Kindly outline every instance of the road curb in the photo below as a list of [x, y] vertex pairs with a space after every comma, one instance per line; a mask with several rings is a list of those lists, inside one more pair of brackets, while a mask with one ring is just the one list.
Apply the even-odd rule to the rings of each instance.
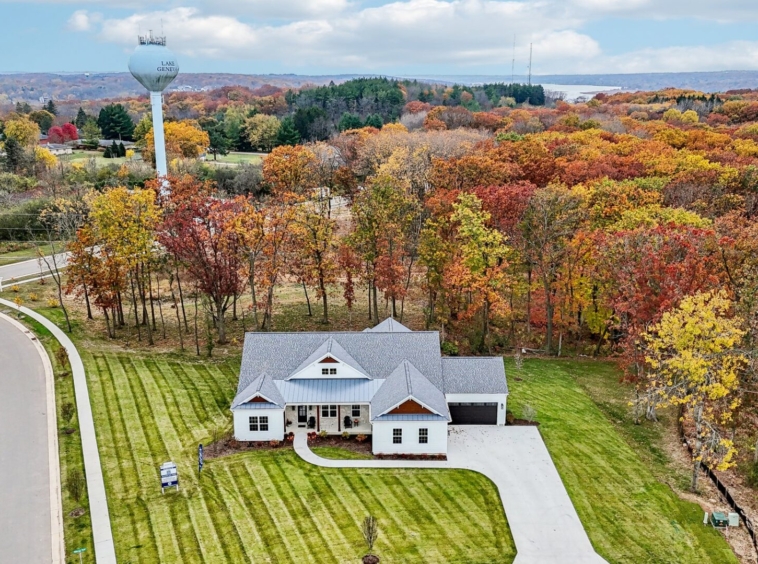
[[117, 562], [104, 482], [86, 376], [82, 360], [75, 346], [68, 336], [55, 324], [43, 316], [23, 306], [17, 306], [13, 302], [0, 298], [0, 303], [33, 319], [48, 329], [68, 353], [74, 384], [75, 394], [88, 492], [94, 544], [95, 560], [100, 564], [113, 564]]
[[57, 413], [55, 395], [54, 373], [50, 359], [44, 347], [29, 329], [18, 321], [7, 315], [0, 313], [0, 317], [18, 329], [30, 339], [38, 352], [43, 364], [45, 376], [49, 462], [49, 477], [51, 488], [50, 495], [52, 564], [59, 564], [65, 561], [65, 552], [60, 467], [57, 425]]

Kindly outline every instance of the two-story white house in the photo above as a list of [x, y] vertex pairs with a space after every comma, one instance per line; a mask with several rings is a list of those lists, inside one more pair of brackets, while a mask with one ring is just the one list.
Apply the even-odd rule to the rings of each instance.
[[232, 404], [235, 439], [242, 441], [282, 440], [291, 430], [302, 429], [333, 434], [363, 434], [372, 436], [372, 449], [375, 454], [446, 454], [448, 424], [504, 425], [508, 391], [502, 357], [442, 357], [440, 351], [439, 333], [430, 331], [412, 331], [391, 318], [370, 329], [360, 332], [308, 333], [248, 333], [245, 338], [238, 390]]

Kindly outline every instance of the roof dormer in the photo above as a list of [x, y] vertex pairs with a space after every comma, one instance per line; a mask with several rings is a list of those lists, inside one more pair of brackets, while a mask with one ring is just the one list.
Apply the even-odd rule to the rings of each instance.
[[356, 378], [371, 379], [371, 377], [344, 348], [331, 337], [313, 352], [287, 379], [337, 379]]

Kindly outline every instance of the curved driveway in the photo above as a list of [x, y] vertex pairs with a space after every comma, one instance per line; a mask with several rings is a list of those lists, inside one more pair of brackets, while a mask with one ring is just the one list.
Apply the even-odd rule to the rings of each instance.
[[20, 328], [0, 315], [0, 509], [0, 560], [33, 564], [51, 562], [53, 553], [51, 498], [57, 506], [57, 484], [51, 484], [50, 438], [48, 432], [48, 399], [45, 366], [34, 343]]
[[326, 467], [379, 468], [458, 468], [479, 472], [491, 479], [497, 487], [518, 553], [513, 564], [606, 564], [594, 550], [541, 437], [536, 427], [468, 426], [450, 426], [449, 431], [447, 461], [414, 460], [336, 460], [320, 458], [309, 449], [305, 431], [296, 432], [294, 446], [296, 453], [307, 462]]

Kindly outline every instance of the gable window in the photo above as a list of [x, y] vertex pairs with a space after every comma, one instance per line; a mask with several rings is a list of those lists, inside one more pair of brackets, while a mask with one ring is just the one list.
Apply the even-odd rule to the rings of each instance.
[[428, 444], [428, 428], [420, 428], [419, 431], [419, 444]]
[[393, 429], [393, 444], [402, 444], [402, 429], [401, 429], [395, 428], [397, 429]]
[[268, 416], [250, 416], [249, 419], [249, 431], [269, 431]]
[[359, 405], [352, 405], [351, 410], [351, 416], [354, 417], [360, 417], [361, 413], [361, 406]]
[[329, 373], [329, 368], [322, 368], [321, 370], [321, 374], [324, 375], [328, 375]]
[[330, 368], [329, 370], [329, 374], [332, 375], [336, 375], [337, 373], [337, 369], [335, 368]]
[[321, 416], [327, 418], [337, 418], [337, 405], [321, 405]]

